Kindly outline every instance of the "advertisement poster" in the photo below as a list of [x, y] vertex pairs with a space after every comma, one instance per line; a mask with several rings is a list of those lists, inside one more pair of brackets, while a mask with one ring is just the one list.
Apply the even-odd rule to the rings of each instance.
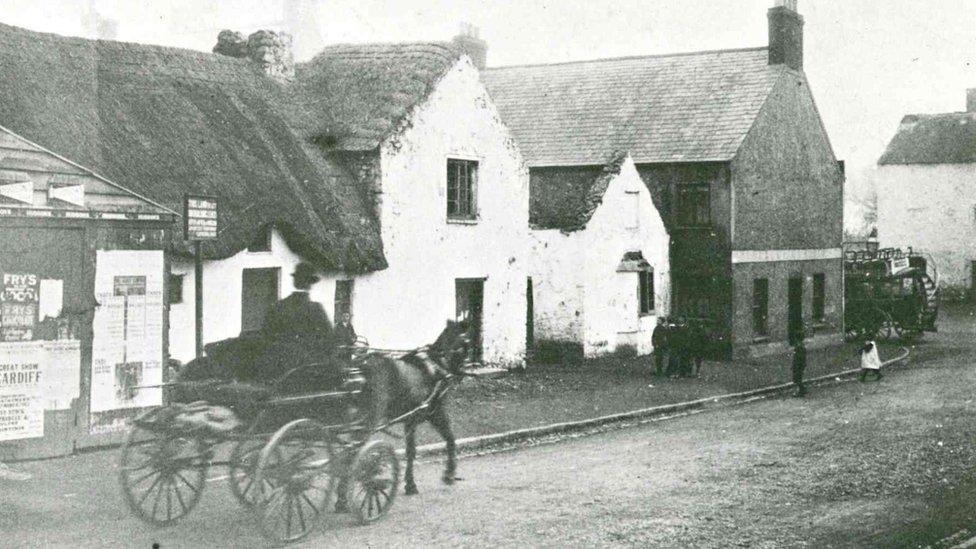
[[39, 283], [39, 278], [36, 274], [28, 273], [2, 273], [2, 293], [0, 293], [0, 341], [31, 341], [33, 337], [33, 331], [38, 319]]
[[91, 395], [92, 433], [112, 432], [124, 427], [124, 416], [107, 412], [158, 405], [162, 403], [162, 392], [160, 388], [139, 389], [140, 386], [162, 384], [163, 296], [163, 251], [108, 251], [98, 250], [96, 259], [95, 298], [98, 303], [93, 320], [93, 346]]
[[42, 355], [40, 343], [12, 343], [2, 342], [0, 346], [0, 440], [13, 440], [43, 436], [43, 404], [41, 399], [43, 374], [42, 369]]

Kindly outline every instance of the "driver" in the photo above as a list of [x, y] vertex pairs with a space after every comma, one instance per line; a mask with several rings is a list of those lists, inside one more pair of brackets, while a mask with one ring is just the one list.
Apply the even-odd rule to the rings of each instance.
[[[275, 304], [266, 316], [262, 332], [269, 344], [258, 369], [260, 377], [270, 381], [278, 379], [293, 368], [312, 363], [321, 362], [330, 364], [328, 370], [339, 370], [333, 356], [336, 346], [335, 334], [332, 323], [321, 304], [310, 299], [309, 290], [319, 279], [311, 265], [301, 261], [296, 267], [292, 275], [295, 291]], [[338, 377], [339, 372], [323, 372], [329, 378]]]

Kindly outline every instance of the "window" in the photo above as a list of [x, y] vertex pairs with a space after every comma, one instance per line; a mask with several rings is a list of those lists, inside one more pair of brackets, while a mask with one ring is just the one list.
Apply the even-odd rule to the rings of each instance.
[[753, 290], [753, 331], [755, 336], [768, 336], [769, 332], [768, 327], [768, 300], [769, 294], [768, 279], [754, 279]]
[[812, 312], [813, 320], [817, 322], [823, 322], [825, 319], [825, 275], [822, 273], [813, 274], [812, 308]]
[[341, 319], [343, 315], [348, 313], [351, 319], [351, 310], [353, 286], [353, 280], [336, 280], [334, 307], [334, 321], [337, 322]]
[[653, 271], [642, 271], [638, 273], [639, 281], [639, 285], [638, 290], [639, 294], [640, 314], [645, 315], [652, 314], [655, 307], [654, 284]]
[[177, 304], [183, 302], [183, 290], [184, 274], [169, 274], [168, 301], [169, 304]]
[[639, 192], [628, 192], [625, 193], [626, 206], [625, 218], [627, 223], [626, 228], [629, 229], [637, 229], [640, 227], [639, 208]]
[[677, 191], [678, 195], [676, 217], [679, 226], [688, 227], [698, 227], [710, 225], [710, 210], [709, 189], [707, 184], [691, 184], [687, 185], [679, 185]]
[[447, 166], [447, 215], [449, 219], [472, 220], [476, 219], [476, 203], [477, 175], [478, 161], [448, 159]]
[[270, 227], [264, 227], [257, 235], [254, 241], [249, 244], [247, 248], [249, 252], [267, 252], [271, 251], [271, 234], [272, 232]]

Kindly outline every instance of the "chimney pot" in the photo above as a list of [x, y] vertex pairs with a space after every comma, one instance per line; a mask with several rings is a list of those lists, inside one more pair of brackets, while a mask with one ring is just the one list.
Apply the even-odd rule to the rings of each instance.
[[769, 29], [769, 65], [775, 65], [784, 64], [793, 70], [801, 71], [803, 67], [803, 30], [804, 20], [797, 10], [797, 0], [776, 0], [775, 5], [768, 11]]
[[471, 58], [474, 65], [480, 70], [484, 70], [486, 66], [487, 53], [488, 47], [487, 42], [483, 40], [479, 37], [480, 31], [477, 27], [469, 23], [462, 23], [459, 34], [453, 38], [452, 43]]
[[967, 90], [967, 112], [976, 113], [976, 88], [971, 88]]

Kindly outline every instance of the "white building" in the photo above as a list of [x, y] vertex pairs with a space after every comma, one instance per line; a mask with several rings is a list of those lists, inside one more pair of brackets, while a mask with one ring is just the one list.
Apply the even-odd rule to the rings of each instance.
[[967, 112], [906, 115], [879, 162], [877, 181], [877, 222], [879, 243], [884, 247], [909, 247], [929, 254], [935, 261], [941, 286], [973, 289], [976, 276], [976, 158], [976, 88], [968, 92]]
[[[146, 45], [68, 38], [0, 25], [0, 44], [16, 40], [19, 72], [44, 78], [0, 108], [0, 121], [35, 141], [70, 155], [99, 173], [165, 206], [180, 210], [185, 193], [211, 195], [219, 200], [219, 238], [203, 243], [203, 341], [209, 343], [260, 327], [269, 305], [293, 291], [290, 274], [300, 260], [318, 266], [323, 277], [311, 293], [334, 316], [350, 311], [356, 331], [378, 348], [415, 348], [434, 341], [448, 319], [471, 318], [485, 364], [510, 367], [524, 364], [528, 230], [528, 172], [469, 58], [447, 43], [332, 46], [307, 63], [290, 67], [285, 40], [267, 32], [252, 42], [262, 51], [249, 51], [242, 36], [223, 35], [219, 55]], [[169, 246], [169, 355], [184, 362], [195, 355], [194, 277], [191, 248], [179, 232]], [[26, 92], [40, 86], [45, 94]]]
[[596, 357], [628, 345], [642, 355], [652, 352], [651, 334], [658, 316], [668, 314], [670, 303], [669, 235], [646, 187], [628, 155], [619, 154], [602, 167], [532, 168], [531, 173], [533, 245], [530, 271], [533, 283], [534, 337], [539, 352], [560, 354], [581, 352], [585, 357]]

